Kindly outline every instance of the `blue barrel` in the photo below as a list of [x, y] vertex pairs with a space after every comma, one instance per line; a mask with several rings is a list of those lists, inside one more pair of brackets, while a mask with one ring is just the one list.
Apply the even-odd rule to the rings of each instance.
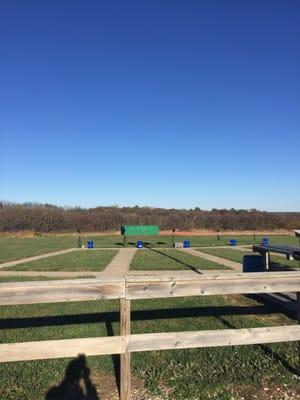
[[190, 248], [191, 246], [190, 240], [184, 240], [183, 243], [183, 247], [186, 248]]
[[269, 246], [269, 238], [268, 237], [264, 237], [262, 240], [262, 245], [265, 246]]
[[243, 258], [243, 272], [263, 272], [265, 271], [265, 267], [263, 257], [260, 255], [245, 255]]
[[143, 248], [143, 244], [142, 240], [138, 240], [136, 244], [136, 247], [139, 248]]
[[231, 239], [230, 242], [231, 247], [232, 246], [236, 246], [237, 244], [237, 240], [235, 239]]

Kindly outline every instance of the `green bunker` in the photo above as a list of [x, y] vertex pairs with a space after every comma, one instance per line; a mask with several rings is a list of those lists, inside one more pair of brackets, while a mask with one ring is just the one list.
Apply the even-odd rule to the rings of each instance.
[[[124, 247], [126, 244], [126, 237], [129, 236], [138, 236], [136, 237], [145, 236], [150, 236], [159, 235], [159, 227], [156, 225], [122, 225], [121, 228], [121, 235], [123, 235], [123, 239]], [[142, 247], [142, 243], [140, 240], [140, 246], [137, 247]]]

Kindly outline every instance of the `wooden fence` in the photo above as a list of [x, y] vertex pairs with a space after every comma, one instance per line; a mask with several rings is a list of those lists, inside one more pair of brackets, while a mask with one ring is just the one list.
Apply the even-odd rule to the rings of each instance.
[[121, 371], [120, 376], [120, 400], [130, 400], [130, 354], [133, 352], [174, 349], [241, 345], [294, 341], [300, 341], [300, 325], [274, 326], [270, 327], [239, 329], [206, 330], [187, 332], [176, 332], [141, 334], [131, 334], [130, 326], [131, 300], [191, 296], [270, 293], [283, 292], [297, 292], [298, 306], [300, 299], [300, 272], [286, 272], [236, 273], [228, 272], [224, 273], [183, 276], [175, 275], [166, 277], [158, 276], [129, 276], [122, 278], [84, 279], [32, 282], [4, 283], [0, 284], [0, 305], [8, 305], [113, 299], [120, 299], [120, 336], [27, 342], [19, 343], [0, 344], [0, 362], [24, 361], [68, 357], [74, 357], [81, 353], [91, 356], [113, 354], [120, 354]]

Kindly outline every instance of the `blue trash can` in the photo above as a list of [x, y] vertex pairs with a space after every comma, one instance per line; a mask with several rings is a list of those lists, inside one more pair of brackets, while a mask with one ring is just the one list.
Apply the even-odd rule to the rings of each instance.
[[263, 257], [260, 255], [245, 255], [243, 258], [243, 272], [263, 272], [265, 271], [265, 267]]
[[94, 245], [93, 241], [87, 241], [87, 248], [89, 248], [89, 249], [94, 247]]
[[264, 237], [262, 240], [262, 245], [264, 246], [268, 246], [269, 244], [269, 238], [268, 237]]
[[230, 245], [234, 247], [235, 246], [237, 245], [237, 240], [235, 239], [231, 239], [230, 241]]
[[183, 248], [190, 248], [191, 246], [190, 240], [184, 240], [183, 243]]
[[136, 247], [139, 248], [143, 248], [143, 244], [142, 240], [138, 240], [136, 244]]

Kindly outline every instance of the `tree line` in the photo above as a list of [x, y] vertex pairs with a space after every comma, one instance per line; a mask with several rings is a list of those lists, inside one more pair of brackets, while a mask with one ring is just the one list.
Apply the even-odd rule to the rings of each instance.
[[4, 202], [0, 202], [0, 232], [34, 231], [43, 233], [52, 232], [64, 232], [89, 231], [102, 232], [119, 230], [120, 226], [124, 224], [135, 225], [144, 225], [151, 224], [158, 225], [161, 230], [171, 230], [176, 227], [182, 230], [202, 229], [226, 231], [231, 230], [256, 230], [295, 229], [300, 228], [300, 212], [271, 212], [253, 210], [221, 209], [203, 210], [197, 207], [193, 209], [171, 209], [144, 207], [120, 207], [116, 206], [89, 208], [67, 208], [46, 204], [35, 204], [31, 203], [19, 204]]

